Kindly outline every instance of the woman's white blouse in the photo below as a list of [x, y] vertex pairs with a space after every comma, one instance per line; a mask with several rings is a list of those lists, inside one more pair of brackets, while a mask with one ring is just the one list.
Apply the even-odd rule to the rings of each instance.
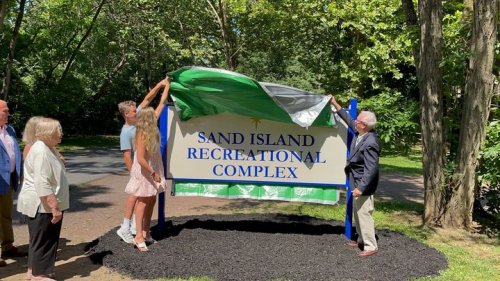
[[23, 168], [24, 181], [18, 199], [17, 206], [17, 210], [21, 213], [30, 217], [34, 218], [37, 212], [44, 213], [51, 213], [49, 206], [41, 202], [40, 197], [55, 194], [58, 202], [59, 209], [63, 211], [69, 208], [69, 185], [65, 173], [65, 166], [44, 142], [40, 141], [36, 141], [32, 146], [25, 160]]

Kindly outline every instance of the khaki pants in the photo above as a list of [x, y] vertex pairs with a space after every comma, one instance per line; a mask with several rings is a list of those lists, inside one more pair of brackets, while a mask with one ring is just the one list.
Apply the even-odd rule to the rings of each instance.
[[13, 189], [11, 186], [6, 194], [0, 195], [0, 239], [2, 248], [7, 245], [11, 245], [14, 241], [14, 237], [12, 223], [13, 196]]
[[374, 221], [372, 216], [374, 209], [374, 201], [373, 194], [369, 196], [365, 196], [353, 197], [354, 204], [353, 213], [354, 218], [356, 226], [356, 230], [358, 234], [358, 240], [357, 242], [364, 245], [364, 250], [374, 250], [378, 249], [377, 243], [375, 235], [375, 230]]

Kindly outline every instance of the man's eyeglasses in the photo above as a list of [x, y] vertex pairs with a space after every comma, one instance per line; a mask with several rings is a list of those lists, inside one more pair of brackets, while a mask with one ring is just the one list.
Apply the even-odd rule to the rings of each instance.
[[367, 125], [366, 122], [365, 122], [357, 119], [353, 121], [356, 123], [360, 123], [366, 126]]

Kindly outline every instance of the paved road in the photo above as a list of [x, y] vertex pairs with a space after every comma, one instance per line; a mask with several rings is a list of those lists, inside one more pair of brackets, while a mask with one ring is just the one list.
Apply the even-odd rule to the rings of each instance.
[[[66, 165], [67, 177], [70, 185], [78, 185], [113, 175], [121, 175], [126, 174], [125, 166], [122, 159], [122, 154], [118, 148], [94, 148], [92, 149], [88, 149], [69, 151], [64, 152], [63, 154], [66, 160]], [[15, 206], [13, 212], [13, 217], [15, 221], [20, 221], [22, 216], [15, 210], [17, 206]], [[14, 194], [14, 204], [17, 205], [17, 200], [18, 192]]]
[[66, 160], [66, 167], [69, 184], [77, 185], [115, 174], [121, 174], [125, 172], [125, 166], [122, 158], [122, 154], [118, 148], [98, 148], [96, 149], [88, 149], [71, 151], [67, 151], [63, 153]]
[[[121, 175], [125, 173], [125, 168], [122, 157], [122, 154], [118, 148], [102, 148], [98, 149], [90, 149], [71, 151], [65, 152], [67, 173], [70, 184], [77, 185], [112, 175]], [[376, 198], [412, 202], [423, 203], [423, 184], [422, 177], [392, 174], [382, 174], [378, 190], [377, 191]]]
[[[118, 148], [96, 148], [80, 150], [68, 151], [63, 153], [66, 159], [66, 165], [68, 180], [71, 185], [78, 185], [113, 175], [124, 175], [126, 172], [122, 157], [122, 154]], [[423, 203], [423, 184], [422, 177], [392, 174], [382, 174], [378, 190], [376, 196], [377, 198], [410, 202]]]

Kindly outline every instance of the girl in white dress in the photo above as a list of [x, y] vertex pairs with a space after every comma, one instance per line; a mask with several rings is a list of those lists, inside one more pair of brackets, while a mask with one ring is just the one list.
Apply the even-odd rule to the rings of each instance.
[[134, 241], [134, 245], [141, 251], [149, 251], [145, 242], [154, 242], [150, 235], [150, 227], [153, 210], [156, 200], [156, 196], [160, 187], [161, 183], [164, 178], [163, 165], [160, 150], [160, 137], [154, 110], [152, 107], [147, 107], [138, 112], [137, 117], [135, 142], [136, 151], [131, 171], [131, 177], [125, 189], [126, 193], [139, 197], [135, 207], [136, 227], [137, 232]]

